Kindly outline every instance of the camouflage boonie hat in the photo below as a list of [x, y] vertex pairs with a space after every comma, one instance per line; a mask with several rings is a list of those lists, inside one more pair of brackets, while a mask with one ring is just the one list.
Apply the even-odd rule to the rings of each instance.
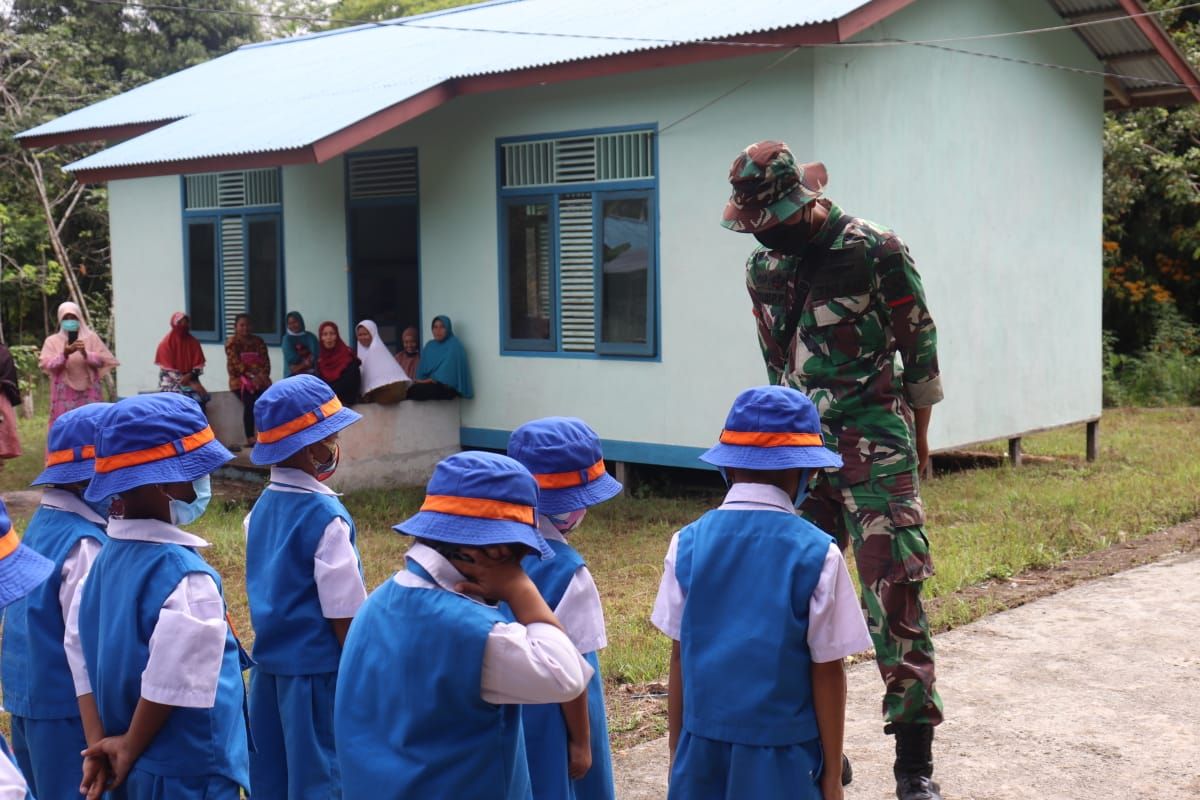
[[827, 181], [826, 167], [820, 162], [797, 164], [791, 151], [785, 143], [767, 140], [748, 146], [733, 162], [728, 176], [733, 191], [724, 211], [722, 225], [736, 232], [754, 233], [768, 229], [793, 218], [807, 205], [818, 198]]

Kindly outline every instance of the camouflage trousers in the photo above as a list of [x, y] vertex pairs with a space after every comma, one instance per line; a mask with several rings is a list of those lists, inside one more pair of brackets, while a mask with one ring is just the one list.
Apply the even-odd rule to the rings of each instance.
[[942, 722], [942, 701], [935, 688], [934, 646], [920, 597], [923, 580], [934, 573], [924, 526], [924, 515], [914, 471], [900, 474], [875, 478], [843, 488], [833, 488], [824, 472], [801, 508], [804, 517], [836, 538], [843, 551], [852, 542], [861, 588], [861, 602], [876, 654], [877, 665], [886, 686], [882, 707], [884, 721], [935, 724]]

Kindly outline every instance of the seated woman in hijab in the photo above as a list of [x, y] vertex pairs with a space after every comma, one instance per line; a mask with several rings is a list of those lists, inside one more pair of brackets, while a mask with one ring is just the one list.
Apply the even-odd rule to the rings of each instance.
[[256, 442], [253, 411], [254, 403], [271, 384], [269, 354], [264, 340], [252, 333], [252, 322], [249, 314], [241, 313], [236, 316], [234, 333], [225, 344], [230, 391], [236, 394], [243, 404], [243, 422], [247, 447], [253, 447]]
[[159, 391], [181, 393], [196, 400], [203, 408], [212, 397], [199, 380], [206, 362], [200, 343], [190, 333], [190, 319], [185, 312], [175, 312], [170, 318], [170, 330], [158, 344], [154, 364], [160, 368], [159, 379]]
[[337, 325], [330, 320], [321, 323], [318, 330], [320, 341], [317, 374], [328, 383], [344, 406], [351, 406], [358, 402], [361, 382], [360, 361], [342, 339]]
[[319, 349], [317, 338], [313, 333], [306, 330], [303, 316], [297, 311], [291, 311], [286, 315], [285, 322], [286, 328], [281, 347], [285, 378], [301, 374], [316, 374]]
[[399, 365], [380, 337], [375, 323], [370, 320], [363, 320], [356, 327], [356, 336], [358, 343], [358, 357], [362, 364], [362, 401], [383, 404], [393, 404], [405, 399], [411, 380], [409, 376]]
[[421, 354], [419, 368], [415, 381], [408, 391], [408, 398], [414, 400], [452, 399], [456, 397], [472, 398], [473, 391], [466, 353], [462, 343], [453, 333], [451, 320], [446, 315], [439, 315], [433, 320], [432, 329], [433, 339], [425, 344]]

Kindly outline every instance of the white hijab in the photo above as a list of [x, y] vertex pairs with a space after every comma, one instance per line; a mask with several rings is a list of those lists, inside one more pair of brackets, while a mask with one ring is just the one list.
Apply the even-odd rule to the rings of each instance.
[[400, 382], [409, 383], [411, 379], [399, 364], [380, 338], [376, 324], [370, 320], [364, 320], [355, 325], [355, 335], [359, 326], [366, 328], [372, 336], [370, 347], [364, 348], [360, 342], [357, 346], [357, 356], [361, 362], [361, 370], [362, 382], [361, 391], [364, 395], [380, 387]]

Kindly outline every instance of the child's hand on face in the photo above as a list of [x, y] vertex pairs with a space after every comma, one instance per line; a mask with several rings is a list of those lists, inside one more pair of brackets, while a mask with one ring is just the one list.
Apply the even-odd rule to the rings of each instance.
[[480, 548], [462, 547], [459, 551], [465, 559], [454, 559], [453, 564], [468, 580], [455, 586], [455, 591], [481, 597], [493, 602], [500, 601], [510, 602], [514, 596], [530, 589], [536, 590], [521, 566], [520, 557], [504, 544]]

